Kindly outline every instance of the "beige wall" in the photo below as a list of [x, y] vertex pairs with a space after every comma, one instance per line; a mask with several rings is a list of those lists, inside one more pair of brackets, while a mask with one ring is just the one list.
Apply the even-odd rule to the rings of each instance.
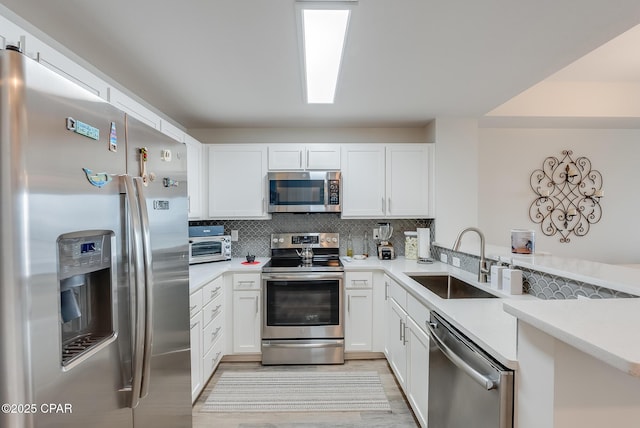
[[[435, 176], [435, 242], [444, 247], [451, 248], [458, 233], [465, 227], [478, 225], [478, 123], [476, 119], [456, 118], [437, 118], [435, 126], [435, 136], [436, 148], [435, 161], [436, 167]], [[477, 236], [470, 235], [464, 238], [461, 249], [478, 253]]]
[[[640, 263], [640, 228], [637, 223], [640, 216], [640, 199], [637, 194], [640, 181], [638, 173], [640, 162], [640, 129], [546, 129], [524, 128], [479, 128], [479, 182], [478, 223], [485, 232], [490, 243], [506, 247], [510, 246], [510, 228], [530, 228], [536, 231], [536, 249], [564, 257], [572, 257], [608, 263]], [[571, 237], [571, 243], [559, 243], [559, 235], [548, 237], [542, 234], [540, 226], [529, 219], [528, 211], [534, 196], [529, 184], [530, 175], [534, 170], [542, 167], [543, 160], [548, 156], [562, 157], [561, 152], [565, 149], [572, 150], [575, 158], [585, 156], [592, 161], [592, 167], [601, 171], [606, 196], [601, 200], [603, 212], [601, 221], [593, 226], [585, 237]]]

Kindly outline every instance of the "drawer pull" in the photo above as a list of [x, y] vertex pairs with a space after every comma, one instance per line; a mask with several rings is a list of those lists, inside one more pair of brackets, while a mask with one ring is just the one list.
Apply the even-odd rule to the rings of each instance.
[[211, 291], [211, 295], [210, 298], [212, 299], [218, 295], [221, 289], [221, 287], [220, 286], [215, 289]]
[[192, 311], [199, 305], [192, 305], [194, 306], [190, 306], [190, 311]]
[[213, 342], [215, 338], [216, 338], [222, 327], [221, 326], [219, 327], [213, 332], [212, 331], [211, 341]]
[[210, 318], [211, 320], [215, 318], [220, 311], [220, 310], [222, 306], [223, 305], [219, 305], [211, 311], [211, 315]]

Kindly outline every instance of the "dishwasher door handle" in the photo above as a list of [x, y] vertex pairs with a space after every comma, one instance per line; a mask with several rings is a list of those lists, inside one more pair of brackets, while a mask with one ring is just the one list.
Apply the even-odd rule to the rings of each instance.
[[495, 389], [497, 386], [494, 380], [487, 377], [480, 373], [472, 367], [447, 346], [437, 335], [434, 329], [434, 324], [427, 322], [426, 325], [429, 331], [429, 334], [431, 338], [442, 352], [449, 360], [472, 378], [476, 382], [488, 390]]

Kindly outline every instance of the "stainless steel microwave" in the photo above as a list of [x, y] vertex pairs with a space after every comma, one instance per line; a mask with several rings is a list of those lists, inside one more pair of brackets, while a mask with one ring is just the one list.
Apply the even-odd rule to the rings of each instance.
[[269, 203], [268, 209], [269, 213], [279, 212], [300, 213], [341, 212], [341, 173], [337, 171], [304, 171], [294, 172], [288, 171], [286, 172], [268, 172], [268, 181]]
[[222, 235], [223, 231], [222, 226], [189, 226], [189, 263], [193, 264], [218, 261], [231, 260], [231, 237], [228, 235]]

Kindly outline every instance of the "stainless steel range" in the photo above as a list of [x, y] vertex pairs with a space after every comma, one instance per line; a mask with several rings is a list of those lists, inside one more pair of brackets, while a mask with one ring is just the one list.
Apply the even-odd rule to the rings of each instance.
[[286, 233], [271, 235], [271, 259], [262, 269], [263, 311], [262, 338], [262, 364], [268, 365], [279, 364], [344, 364], [343, 266], [339, 258], [339, 233]]

